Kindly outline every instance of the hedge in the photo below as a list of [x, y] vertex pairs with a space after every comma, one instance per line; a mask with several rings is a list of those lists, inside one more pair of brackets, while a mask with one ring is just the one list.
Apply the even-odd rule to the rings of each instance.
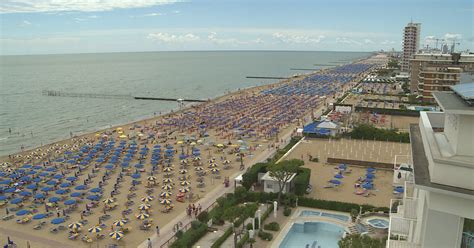
[[361, 124], [353, 129], [352, 131], [346, 134], [346, 135], [351, 137], [353, 139], [360, 139], [373, 140], [373, 139], [381, 141], [387, 141], [397, 142], [410, 143], [409, 133], [403, 132], [398, 132], [394, 129], [380, 129], [371, 125]]
[[355, 109], [356, 112], [374, 112], [378, 114], [394, 115], [405, 116], [414, 116], [416, 117], [420, 116], [420, 115], [419, 111], [415, 110], [403, 109], [398, 109], [378, 108], [372, 108], [368, 107], [356, 106]]
[[211, 248], [217, 248], [221, 246], [227, 239], [228, 237], [232, 235], [232, 231], [233, 231], [232, 227], [229, 227], [222, 236], [217, 239], [211, 246]]
[[208, 229], [206, 224], [199, 221], [194, 221], [192, 227], [189, 229], [178, 239], [169, 247], [174, 248], [190, 247], [206, 234]]
[[256, 163], [245, 172], [242, 177], [242, 185], [248, 190], [258, 179], [258, 173], [263, 173], [267, 171], [266, 168], [267, 167], [269, 163]]
[[297, 175], [294, 180], [295, 186], [295, 194], [298, 195], [304, 195], [310, 182], [311, 170], [312, 169], [306, 168], [299, 168], [299, 171]]
[[242, 248], [249, 239], [249, 233], [248, 230], [238, 242], [236, 247], [238, 248]]

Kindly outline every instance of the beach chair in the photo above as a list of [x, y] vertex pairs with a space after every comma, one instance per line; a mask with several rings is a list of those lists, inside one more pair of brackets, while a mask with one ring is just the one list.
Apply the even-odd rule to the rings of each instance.
[[58, 231], [59, 230], [55, 227], [51, 228], [50, 231], [51, 233], [56, 234]]
[[69, 241], [70, 240], [77, 240], [78, 236], [79, 238], [79, 233], [74, 232], [72, 233], [68, 236]]
[[8, 214], [10, 215], [3, 216], [2, 219], [4, 221], [10, 220], [10, 219], [14, 218], [14, 215], [12, 214]]
[[84, 235], [81, 239], [83, 242], [88, 243], [92, 243], [93, 240], [87, 235]]

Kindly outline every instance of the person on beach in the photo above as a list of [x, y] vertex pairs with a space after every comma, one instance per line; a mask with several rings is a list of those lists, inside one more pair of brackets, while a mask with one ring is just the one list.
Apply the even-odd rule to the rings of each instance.
[[152, 248], [152, 243], [149, 237], [147, 240], [147, 248]]
[[159, 235], [160, 233], [160, 229], [158, 225], [156, 227], [156, 234]]

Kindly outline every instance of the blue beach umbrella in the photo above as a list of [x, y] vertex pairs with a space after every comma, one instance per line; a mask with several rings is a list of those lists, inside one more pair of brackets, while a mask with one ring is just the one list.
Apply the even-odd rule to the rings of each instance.
[[71, 177], [67, 177], [66, 180], [69, 181], [76, 181], [77, 179], [77, 177], [73, 176], [69, 176]]
[[42, 179], [38, 177], [36, 179], [35, 177], [32, 181], [36, 183], [38, 183], [42, 181]]
[[372, 173], [376, 170], [375, 169], [371, 167], [369, 167], [368, 169], [367, 167], [367, 172]]
[[90, 190], [90, 192], [97, 193], [101, 192], [102, 190], [99, 188], [94, 188]]
[[32, 217], [32, 219], [37, 220], [42, 219], [47, 217], [47, 215], [45, 214], [39, 213], [41, 214], [37, 214]]
[[373, 189], [373, 184], [371, 183], [364, 183], [362, 186], [363, 188], [368, 189]]
[[97, 195], [91, 195], [87, 196], [87, 199], [89, 200], [96, 201], [97, 201], [101, 198]]
[[33, 197], [36, 199], [44, 199], [45, 197], [45, 195], [41, 193], [37, 193], [39, 194], [35, 194]]
[[79, 192], [74, 192], [69, 195], [72, 197], [80, 197], [83, 195]]
[[0, 181], [0, 184], [6, 184], [6, 185], [11, 183], [13, 181], [9, 179], [4, 179], [6, 180]]
[[55, 225], [63, 223], [65, 220], [64, 218], [56, 218], [51, 221], [52, 224], [57, 224]]
[[139, 169], [144, 168], [144, 165], [142, 164], [135, 164], [134, 167]]
[[57, 183], [57, 181], [55, 180], [51, 180], [49, 181], [45, 184], [52, 186], [52, 185], [56, 185]]
[[87, 188], [86, 185], [79, 185], [75, 187], [75, 190], [85, 190]]
[[44, 177], [51, 175], [47, 172], [41, 172], [39, 175], [39, 176]]
[[16, 212], [16, 215], [19, 216], [23, 216], [23, 215], [31, 213], [30, 211], [23, 209], [24, 210], [20, 210]]
[[403, 193], [404, 192], [404, 188], [402, 187], [397, 187], [393, 190], [398, 193]]
[[108, 165], [106, 165], [105, 168], [111, 170], [114, 168], [114, 165], [110, 164]]
[[6, 193], [12, 193], [16, 191], [16, 187], [11, 187], [13, 188], [8, 188], [3, 191]]
[[344, 176], [340, 174], [337, 174], [333, 177], [339, 179], [345, 178], [344, 177]]
[[45, 187], [41, 188], [41, 191], [48, 192], [48, 191], [52, 191], [54, 189], [51, 187]]
[[0, 201], [3, 201], [8, 199], [8, 197], [4, 195], [0, 195]]
[[44, 170], [50, 172], [56, 171], [56, 168], [52, 167], [49, 167]]
[[33, 194], [29, 191], [23, 191], [19, 193], [21, 196], [30, 196]]
[[336, 185], [340, 185], [341, 183], [341, 181], [334, 179], [330, 180], [329, 182]]
[[137, 179], [141, 177], [142, 176], [138, 173], [135, 173], [131, 175], [132, 178]]
[[345, 170], [347, 168], [346, 164], [341, 164], [337, 167], [340, 169]]
[[52, 177], [55, 179], [62, 179], [64, 176], [61, 174], [56, 174]]
[[59, 197], [51, 197], [47, 200], [50, 201], [48, 202], [55, 203], [61, 200]]
[[14, 204], [18, 204], [24, 201], [23, 200], [22, 198], [15, 198], [11, 200], [10, 203]]
[[67, 182], [63, 182], [65, 183], [61, 183], [60, 186], [62, 188], [66, 188], [71, 186], [71, 183]]
[[72, 199], [68, 199], [70, 200], [67, 200], [63, 203], [66, 205], [71, 205], [76, 204], [76, 200]]
[[28, 168], [32, 168], [32, 165], [30, 164], [23, 164], [25, 165], [21, 166], [21, 168], [28, 169]]
[[54, 192], [57, 194], [58, 194], [62, 195], [67, 193], [67, 191], [63, 189], [59, 189]]
[[375, 175], [370, 173], [367, 173], [366, 176], [367, 178], [371, 179], [375, 177]]

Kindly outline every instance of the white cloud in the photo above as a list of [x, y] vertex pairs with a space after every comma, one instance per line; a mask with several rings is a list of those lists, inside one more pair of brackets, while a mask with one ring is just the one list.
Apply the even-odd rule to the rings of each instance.
[[336, 43], [350, 44], [353, 45], [362, 45], [362, 43], [358, 41], [344, 37], [337, 37], [336, 39]]
[[180, 10], [176, 10], [172, 12], [176, 14], [178, 14], [182, 12]]
[[143, 15], [143, 16], [148, 17], [161, 16], [165, 14], [162, 13], [151, 13], [147, 14]]
[[30, 21], [24, 20], [18, 25], [21, 27], [26, 27], [32, 25], [32, 23]]
[[374, 44], [375, 42], [369, 39], [364, 39], [364, 43], [367, 44]]
[[142, 8], [175, 3], [180, 1], [176, 0], [86, 0], [14, 0], [2, 0], [0, 3], [0, 13], [25, 13], [42, 12], [77, 11], [89, 12], [98, 11], [109, 11], [114, 9], [135, 8]]
[[285, 43], [304, 44], [316, 44], [321, 42], [325, 37], [324, 35], [312, 36], [303, 35], [295, 34], [287, 34], [279, 32], [277, 32], [272, 34], [272, 37], [280, 41]]
[[219, 38], [216, 32], [211, 32], [207, 37], [209, 41], [213, 42], [214, 44], [221, 45], [227, 44], [228, 45], [244, 45], [249, 43], [250, 42], [243, 41], [233, 38]]
[[391, 40], [385, 40], [380, 43], [382, 45], [387, 45], [396, 44], [396, 42]]
[[186, 34], [182, 35], [178, 35], [167, 33], [157, 32], [159, 33], [152, 33], [148, 34], [147, 38], [151, 40], [166, 43], [174, 43], [191, 42], [195, 42], [200, 40], [200, 37], [191, 33]]
[[454, 40], [458, 40], [462, 39], [462, 35], [461, 34], [457, 34], [447, 33], [444, 35], [444, 39], [447, 40], [451, 41]]

